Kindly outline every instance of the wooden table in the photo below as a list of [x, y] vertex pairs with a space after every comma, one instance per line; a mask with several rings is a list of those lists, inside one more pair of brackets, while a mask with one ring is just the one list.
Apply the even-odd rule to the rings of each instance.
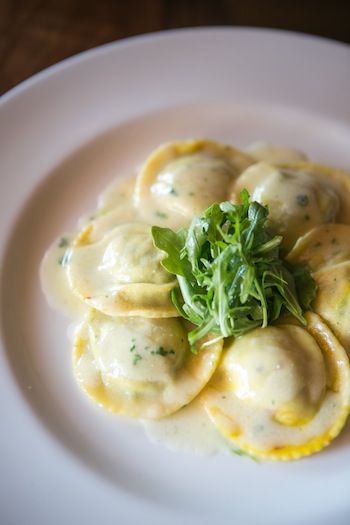
[[278, 28], [305, 32], [350, 42], [350, 24], [349, 1], [334, 0], [330, 3], [312, 0], [126, 0], [0, 0], [0, 94], [42, 69], [78, 52], [115, 40], [138, 34], [173, 28], [209, 25], [241, 25]]

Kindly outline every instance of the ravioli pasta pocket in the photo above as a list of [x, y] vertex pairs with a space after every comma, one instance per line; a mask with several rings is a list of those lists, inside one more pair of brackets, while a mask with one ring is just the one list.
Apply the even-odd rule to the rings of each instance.
[[[136, 175], [113, 184], [100, 198], [97, 211], [79, 222], [78, 231], [60, 236], [46, 253], [41, 266], [42, 286], [50, 304], [72, 317], [76, 323], [73, 347], [73, 369], [78, 384], [89, 397], [105, 409], [140, 420], [151, 440], [164, 443], [171, 448], [188, 448], [200, 453], [235, 452], [269, 460], [290, 460], [309, 455], [324, 448], [343, 428], [350, 409], [350, 175], [341, 170], [312, 163], [301, 152], [264, 143], [253, 144], [245, 151], [210, 140], [186, 140], [162, 145], [152, 152]], [[309, 312], [290, 315], [277, 300], [272, 324], [258, 328], [258, 307], [250, 322], [252, 327], [236, 337], [223, 337], [213, 323], [204, 333], [197, 329], [194, 345], [190, 344], [193, 327], [178, 304], [179, 293], [186, 294], [177, 271], [168, 271], [167, 254], [154, 242], [152, 225], [172, 229], [188, 228], [195, 216], [199, 216], [213, 204], [228, 201], [239, 204], [244, 195], [248, 190], [251, 200], [268, 207], [268, 229], [275, 237], [263, 246], [274, 251], [281, 242], [281, 253], [289, 265], [308, 265], [318, 288]], [[206, 315], [202, 305], [198, 318]], [[227, 227], [224, 223], [221, 234], [225, 237]], [[247, 315], [244, 303], [240, 315]]]

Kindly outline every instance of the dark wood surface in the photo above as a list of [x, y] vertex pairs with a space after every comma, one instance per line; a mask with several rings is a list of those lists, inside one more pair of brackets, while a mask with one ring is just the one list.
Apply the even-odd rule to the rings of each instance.
[[172, 28], [219, 25], [228, 26], [249, 26], [278, 28], [309, 33], [339, 40], [350, 43], [350, 1], [287, 0], [138, 0], [0, 0], [0, 94], [42, 69], [78, 52], [115, 40], [134, 35]]

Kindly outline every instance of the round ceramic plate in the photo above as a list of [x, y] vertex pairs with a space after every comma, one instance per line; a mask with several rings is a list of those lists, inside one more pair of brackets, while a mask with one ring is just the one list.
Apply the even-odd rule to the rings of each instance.
[[133, 524], [269, 524], [346, 524], [350, 513], [350, 428], [345, 429], [339, 439], [321, 454], [290, 464], [256, 464], [247, 459], [234, 456], [200, 457], [190, 453], [170, 451], [147, 441], [142, 429], [92, 405], [79, 390], [72, 377], [69, 342], [66, 335], [68, 320], [49, 308], [40, 290], [38, 275], [40, 260], [51, 241], [61, 232], [73, 228], [79, 216], [95, 207], [97, 194], [116, 177], [131, 172], [154, 146], [167, 140], [192, 137], [209, 137], [243, 147], [260, 138], [306, 151], [312, 159], [350, 169], [350, 49], [344, 45], [320, 39], [275, 31], [240, 29], [202, 29], [169, 32], [131, 39], [89, 51], [44, 71], [3, 96], [0, 106], [1, 220], [0, 234], [2, 263], [1, 300], [2, 343], [0, 369], [1, 465], [0, 518], [1, 524]]

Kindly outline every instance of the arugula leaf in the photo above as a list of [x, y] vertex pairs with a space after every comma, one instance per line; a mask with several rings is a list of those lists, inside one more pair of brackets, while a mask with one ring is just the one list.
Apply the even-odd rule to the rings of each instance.
[[151, 232], [152, 232], [153, 239], [157, 239], [157, 247], [166, 253], [167, 253], [167, 257], [162, 260], [161, 264], [167, 271], [174, 274], [183, 275], [186, 265], [181, 262], [181, 252], [186, 236], [185, 230], [181, 230], [177, 233], [168, 228], [164, 228], [156, 226], [152, 226]]
[[229, 202], [211, 205], [200, 217], [194, 217], [188, 229], [183, 229], [176, 233], [168, 228], [152, 227], [152, 233], [155, 246], [164, 251], [166, 255], [162, 262], [163, 268], [177, 276], [180, 291], [175, 289], [172, 293], [172, 300], [180, 315], [197, 326], [189, 334], [189, 341], [193, 349], [196, 342], [210, 331], [224, 337], [239, 336], [259, 326], [265, 327], [286, 312], [289, 312], [305, 325], [303, 311], [308, 308], [315, 296], [316, 286], [308, 268], [304, 266], [293, 267], [289, 265], [280, 257], [279, 248], [282, 240], [282, 236], [273, 236], [267, 228], [268, 208], [256, 202], [250, 202], [248, 192], [244, 189], [241, 195], [242, 205]]
[[258, 464], [262, 461], [257, 457], [252, 454], [241, 449], [237, 447], [233, 447], [232, 445], [228, 445], [228, 447], [231, 453], [238, 456], [245, 457], [253, 461]]
[[291, 269], [295, 282], [296, 289], [299, 300], [302, 307], [305, 310], [309, 309], [312, 301], [316, 298], [317, 286], [314, 280], [310, 276], [310, 270], [306, 265], [302, 264], [298, 264], [291, 268]]

